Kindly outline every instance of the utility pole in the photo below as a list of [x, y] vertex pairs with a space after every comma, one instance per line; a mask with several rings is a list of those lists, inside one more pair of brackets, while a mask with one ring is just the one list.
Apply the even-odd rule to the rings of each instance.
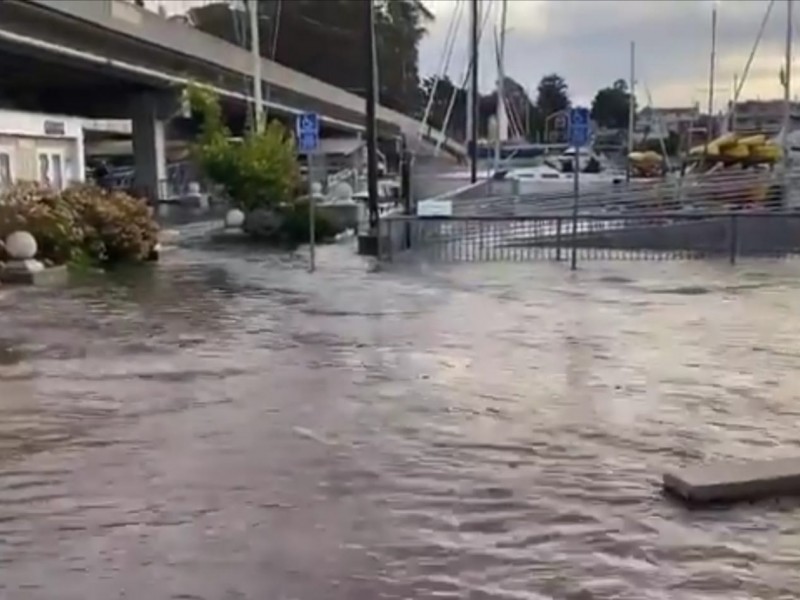
[[473, 184], [477, 181], [477, 151], [479, 111], [478, 94], [478, 36], [479, 8], [478, 4], [479, 0], [471, 0], [471, 40], [470, 49], [472, 70], [471, 71], [471, 83], [469, 93], [471, 107], [469, 111], [471, 116], [469, 136], [470, 143], [469, 147], [470, 157], [470, 179]]
[[635, 42], [631, 41], [630, 46], [630, 69], [629, 92], [628, 130], [627, 151], [628, 155], [626, 163], [626, 181], [630, 182], [631, 172], [630, 155], [633, 151], [634, 147], [634, 130], [636, 103], [635, 92]]
[[252, 58], [253, 80], [254, 114], [254, 124], [256, 132], [262, 132], [264, 128], [263, 95], [263, 87], [261, 65], [259, 21], [258, 16], [258, 0], [247, 0], [251, 35], [251, 52]]
[[367, 55], [365, 78], [366, 78], [366, 132], [368, 195], [369, 229], [371, 235], [378, 235], [378, 188], [377, 155], [376, 106], [376, 55], [374, 25], [374, 0], [366, 0], [365, 21], [365, 36]]

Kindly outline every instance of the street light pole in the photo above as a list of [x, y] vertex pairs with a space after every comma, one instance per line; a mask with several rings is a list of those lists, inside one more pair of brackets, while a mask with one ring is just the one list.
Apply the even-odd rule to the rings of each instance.
[[260, 41], [260, 36], [258, 18], [258, 0], [247, 0], [251, 35], [251, 47], [253, 78], [254, 118], [255, 132], [261, 132], [264, 128], [263, 97], [263, 87], [261, 66]]

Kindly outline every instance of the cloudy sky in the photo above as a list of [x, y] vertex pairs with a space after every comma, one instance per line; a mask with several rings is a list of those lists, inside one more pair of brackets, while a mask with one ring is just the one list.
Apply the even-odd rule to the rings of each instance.
[[[561, 74], [567, 80], [573, 100], [588, 105], [597, 89], [610, 85], [617, 78], [628, 78], [630, 67], [630, 41], [636, 42], [637, 97], [641, 104], [648, 104], [647, 89], [655, 106], [681, 106], [699, 102], [704, 109], [707, 105], [711, 40], [711, 19], [713, 0], [507, 0], [506, 73], [531, 89], [533, 96], [541, 75], [553, 72]], [[734, 75], [742, 73], [768, 6], [768, 0], [722, 0], [718, 2], [716, 109], [722, 109], [731, 96]], [[458, 33], [448, 71], [452, 79], [463, 79], [468, 51], [468, 2], [464, 0], [425, 0], [436, 18], [421, 48], [421, 67], [423, 74], [436, 74], [440, 68], [449, 26], [459, 12]], [[776, 1], [742, 92], [742, 98], [770, 98], [783, 96], [778, 72], [784, 60], [787, 16], [785, 0]], [[480, 77], [482, 92], [491, 88], [495, 79], [494, 30], [500, 23], [500, 0], [481, 0], [483, 10], [490, 9], [486, 30], [481, 43]], [[800, 93], [800, 73], [794, 72], [793, 95]], [[800, 22], [800, 14], [795, 14], [795, 25]], [[800, 3], [796, 3], [795, 13], [800, 13]]]

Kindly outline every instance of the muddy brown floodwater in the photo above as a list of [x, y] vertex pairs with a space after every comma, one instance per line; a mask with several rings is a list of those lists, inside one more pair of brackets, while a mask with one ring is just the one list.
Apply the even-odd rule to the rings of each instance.
[[800, 261], [728, 265], [711, 263], [585, 263], [577, 274], [550, 263], [468, 265], [368, 273], [349, 247], [324, 248], [317, 274], [305, 273], [303, 258], [191, 244], [169, 255], [159, 267], [81, 283], [64, 291], [0, 290], [0, 597], [6, 600], [204, 599], [329, 600], [458, 598], [466, 600], [796, 598], [800, 590], [800, 504], [790, 500], [691, 513], [660, 496], [660, 471], [692, 461], [723, 457], [768, 457], [798, 454], [800, 345]]

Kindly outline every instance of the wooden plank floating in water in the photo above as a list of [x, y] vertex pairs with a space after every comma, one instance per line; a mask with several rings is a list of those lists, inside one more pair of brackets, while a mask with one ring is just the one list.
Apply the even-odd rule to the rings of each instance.
[[674, 472], [666, 473], [663, 478], [663, 485], [665, 490], [691, 504], [699, 504], [762, 499], [768, 497], [800, 495], [800, 457], [780, 459], [742, 462], [726, 461], [688, 467]]

